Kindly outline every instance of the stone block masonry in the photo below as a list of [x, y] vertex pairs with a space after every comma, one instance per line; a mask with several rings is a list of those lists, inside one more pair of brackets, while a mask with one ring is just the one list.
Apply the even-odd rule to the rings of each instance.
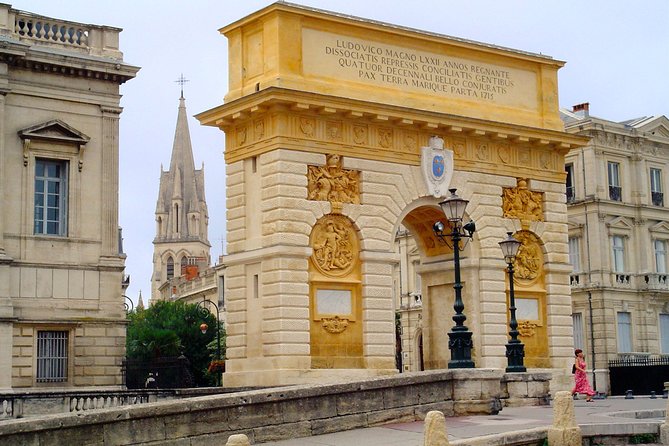
[[72, 444], [95, 438], [98, 445], [122, 445], [177, 444], [224, 444], [232, 435], [245, 434], [252, 444], [374, 426], [395, 422], [404, 422], [424, 419], [428, 411], [439, 410], [448, 416], [472, 414], [492, 414], [498, 411], [506, 398], [528, 405], [538, 405], [547, 400], [549, 373], [522, 373], [524, 381], [543, 385], [544, 392], [539, 395], [516, 394], [512, 391], [523, 386], [506, 387], [510, 377], [498, 369], [474, 369], [467, 371], [465, 379], [462, 371], [446, 370], [403, 374], [398, 376], [335, 384], [283, 387], [146, 404], [132, 407], [93, 410], [73, 416], [65, 415], [7, 421], [0, 424], [0, 443], [4, 446], [35, 444]]

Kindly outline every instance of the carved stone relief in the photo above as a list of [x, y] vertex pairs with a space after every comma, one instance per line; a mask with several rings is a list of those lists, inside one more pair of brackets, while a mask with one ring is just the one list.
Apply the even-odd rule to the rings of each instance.
[[261, 120], [259, 120], [255, 122], [255, 136], [256, 140], [261, 140], [264, 136], [264, 122]]
[[353, 140], [355, 144], [364, 145], [368, 144], [368, 131], [366, 126], [362, 125], [353, 125]]
[[247, 131], [246, 127], [238, 127], [236, 131], [237, 131], [237, 145], [240, 146], [244, 145], [246, 143], [247, 135]]
[[306, 136], [310, 138], [314, 136], [315, 125], [315, 121], [313, 118], [299, 117], [299, 123], [300, 131]]
[[501, 163], [507, 164], [510, 162], [511, 156], [511, 150], [509, 146], [507, 145], [501, 145], [503, 146], [499, 146], [498, 153], [499, 160], [503, 162]]
[[326, 276], [338, 277], [348, 274], [356, 264], [359, 252], [357, 235], [349, 219], [342, 215], [330, 214], [321, 218], [314, 226], [311, 237], [311, 245], [313, 249], [312, 260], [317, 269]]
[[514, 265], [515, 272], [514, 279], [520, 283], [527, 284], [534, 281], [542, 275], [543, 271], [543, 255], [538, 237], [530, 231], [519, 231], [513, 236], [522, 243], [515, 260]]
[[335, 141], [341, 141], [343, 136], [342, 129], [342, 122], [327, 122], [326, 127], [326, 131], [327, 139]]
[[390, 148], [392, 144], [393, 134], [392, 129], [386, 128], [379, 128], [378, 131], [379, 145], [384, 148]]
[[503, 188], [503, 216], [506, 218], [517, 218], [523, 221], [543, 221], [543, 193], [529, 190], [527, 184], [527, 180], [518, 178], [517, 181], [517, 187], [513, 188]]
[[328, 332], [333, 334], [337, 334], [341, 333], [346, 330], [349, 324], [349, 320], [345, 318], [339, 318], [339, 316], [335, 316], [332, 318], [323, 318], [321, 321], [323, 329]]
[[359, 171], [343, 169], [341, 165], [341, 157], [336, 154], [329, 154], [326, 158], [326, 166], [308, 166], [308, 200], [360, 204], [359, 191]]
[[517, 328], [521, 337], [533, 337], [536, 333], [536, 329], [543, 325], [534, 321], [523, 320], [518, 322], [518, 326]]

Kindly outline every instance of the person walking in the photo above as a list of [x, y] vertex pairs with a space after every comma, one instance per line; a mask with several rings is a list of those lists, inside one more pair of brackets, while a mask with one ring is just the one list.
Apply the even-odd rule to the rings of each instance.
[[586, 364], [582, 349], [576, 349], [575, 352], [574, 375], [575, 384], [572, 390], [572, 395], [579, 394], [586, 394], [586, 402], [593, 402], [592, 398], [596, 393], [591, 387], [588, 381], [586, 371]]

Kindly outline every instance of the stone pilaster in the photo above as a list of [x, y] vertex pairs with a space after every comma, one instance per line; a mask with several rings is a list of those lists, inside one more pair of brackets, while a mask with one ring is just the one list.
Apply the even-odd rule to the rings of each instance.
[[118, 243], [118, 214], [119, 192], [119, 120], [122, 109], [118, 107], [109, 107], [101, 106], [102, 116], [101, 172], [102, 180], [101, 201], [102, 205], [101, 232], [102, 241], [101, 258], [108, 257], [113, 258], [112, 263], [117, 263], [119, 254]]

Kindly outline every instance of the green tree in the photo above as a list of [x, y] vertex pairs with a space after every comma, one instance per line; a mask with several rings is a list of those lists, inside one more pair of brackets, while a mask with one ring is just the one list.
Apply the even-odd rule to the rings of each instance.
[[208, 314], [204, 314], [193, 304], [186, 304], [180, 302], [158, 301], [145, 310], [134, 311], [128, 314], [129, 322], [127, 336], [127, 354], [128, 358], [150, 361], [158, 358], [178, 356], [182, 353], [189, 361], [196, 386], [211, 385], [215, 382], [215, 378], [206, 372], [211, 359], [206, 345], [216, 340], [215, 330], [209, 330], [204, 335], [200, 330], [200, 324], [205, 323], [211, 327], [217, 326], [215, 316]]

